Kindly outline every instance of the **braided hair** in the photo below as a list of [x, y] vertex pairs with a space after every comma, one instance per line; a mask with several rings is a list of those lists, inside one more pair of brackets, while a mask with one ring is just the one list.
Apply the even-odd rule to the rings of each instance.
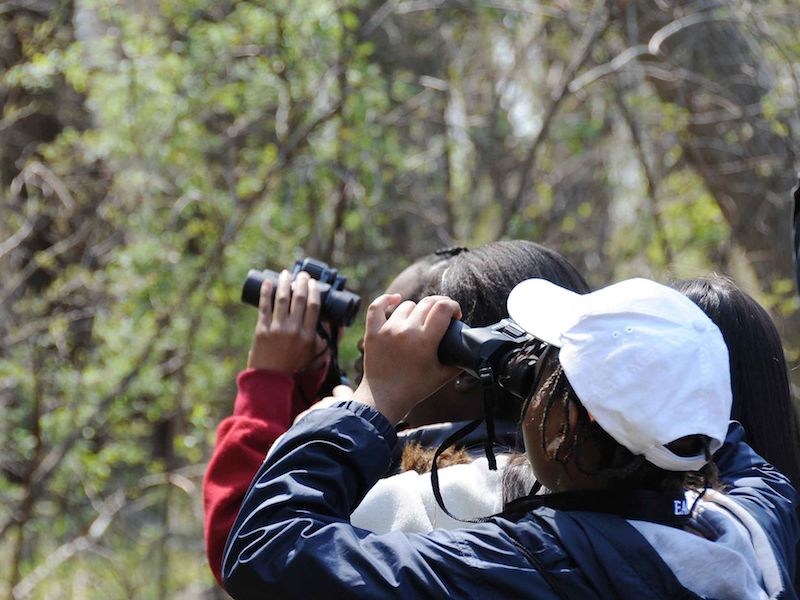
[[[711, 460], [709, 440], [706, 436], [698, 435], [687, 436], [667, 444], [667, 448], [680, 456], [690, 456], [703, 451], [709, 462], [698, 472], [679, 472], [664, 470], [645, 460], [644, 456], [634, 454], [611, 437], [590, 415], [578, 398], [556, 356], [553, 352], [545, 360], [544, 372], [549, 374], [532, 394], [523, 408], [523, 416], [531, 399], [538, 395], [543, 397], [544, 407], [543, 416], [538, 425], [543, 451], [554, 461], [563, 465], [572, 462], [580, 472], [591, 477], [601, 479], [618, 490], [633, 489], [674, 492], [686, 489], [694, 489], [702, 494], [708, 488], [719, 487], [716, 467]], [[559, 418], [559, 427], [555, 438], [547, 439], [548, 424], [552, 418]], [[570, 409], [577, 418], [570, 419]], [[587, 454], [588, 447], [592, 454]]]

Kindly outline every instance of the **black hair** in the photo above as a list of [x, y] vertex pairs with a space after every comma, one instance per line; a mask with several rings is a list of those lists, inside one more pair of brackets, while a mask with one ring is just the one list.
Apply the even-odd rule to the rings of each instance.
[[578, 293], [587, 293], [591, 289], [578, 271], [558, 252], [531, 241], [521, 240], [505, 240], [486, 244], [467, 252], [462, 252], [454, 256], [433, 273], [421, 295], [442, 294], [457, 300], [462, 308], [462, 320], [469, 325], [475, 327], [491, 325], [508, 316], [506, 302], [511, 290], [522, 281], [533, 278], [542, 278]]
[[534, 242], [523, 240], [505, 240], [486, 244], [474, 249], [458, 246], [439, 249], [414, 261], [404, 272], [411, 272], [415, 279], [415, 285], [405, 299], [417, 301], [426, 296], [434, 294], [446, 295], [458, 301], [462, 310], [462, 320], [469, 325], [475, 327], [491, 325], [508, 316], [505, 303], [511, 291], [518, 283], [531, 278], [542, 278], [578, 293], [586, 293], [591, 291], [587, 283], [573, 265], [557, 252]]
[[[591, 290], [577, 269], [558, 252], [534, 242], [523, 240], [504, 240], [490, 243], [456, 255], [433, 271], [421, 295], [440, 294], [451, 297], [458, 302], [462, 311], [462, 321], [473, 327], [488, 326], [508, 317], [507, 300], [512, 289], [521, 282], [533, 278], [542, 278], [577, 293], [587, 293]], [[495, 415], [500, 418], [513, 419], [518, 416], [521, 400], [504, 392], [498, 392], [500, 396], [496, 405]]]
[[405, 299], [417, 302], [430, 293], [427, 290], [435, 286], [450, 263], [452, 258], [471, 251], [467, 248], [462, 246], [452, 246], [438, 249], [432, 253], [423, 256], [413, 262], [404, 272], [411, 271], [416, 279], [415, 285]]
[[732, 417], [743, 425], [749, 443], [754, 450], [789, 478], [796, 487], [800, 484], [800, 440], [796, 413], [791, 397], [787, 367], [779, 334], [770, 316], [758, 302], [735, 285], [730, 279], [720, 276], [712, 276], [673, 283], [672, 287], [694, 301], [720, 329], [729, 351], [733, 400]]

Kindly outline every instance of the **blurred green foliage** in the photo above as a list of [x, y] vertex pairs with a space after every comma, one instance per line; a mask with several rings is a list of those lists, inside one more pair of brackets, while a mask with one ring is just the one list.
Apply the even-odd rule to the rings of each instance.
[[[781, 315], [795, 315], [798, 302], [787, 279], [757, 283], [716, 195], [688, 164], [682, 145], [693, 115], [652, 92], [642, 71], [632, 68], [573, 92], [566, 90], [548, 117], [559, 79], [575, 58], [582, 28], [593, 22], [592, 3], [542, 3], [539, 11], [448, 5], [422, 11], [367, 0], [153, 1], [142, 5], [105, 0], [44, 2], [0, 13], [0, 182], [3, 190], [0, 220], [0, 393], [5, 417], [0, 428], [0, 500], [1, 595], [18, 598], [200, 598], [215, 588], [203, 554], [201, 475], [213, 446], [215, 427], [231, 411], [236, 374], [246, 362], [256, 311], [239, 303], [240, 286], [248, 268], [283, 268], [307, 254], [337, 265], [368, 303], [410, 261], [441, 246], [520, 236], [554, 246], [568, 256], [595, 286], [626, 276], [686, 277], [713, 270], [733, 273]], [[757, 117], [777, 136], [791, 141], [799, 109], [792, 63], [800, 57], [790, 3], [769, 0], [746, 22], [776, 80]], [[613, 19], [577, 73], [600, 66], [629, 45], [624, 23]], [[348, 368], [363, 327], [357, 323], [341, 341], [342, 363]], [[531, 175], [529, 188], [518, 188], [526, 168]], [[649, 163], [654, 180], [649, 188], [644, 163]]]

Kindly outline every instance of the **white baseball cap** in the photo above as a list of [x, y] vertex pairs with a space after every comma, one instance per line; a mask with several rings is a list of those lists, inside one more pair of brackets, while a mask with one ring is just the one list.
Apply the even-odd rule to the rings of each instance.
[[732, 397], [727, 346], [718, 328], [697, 305], [677, 291], [647, 279], [630, 279], [582, 296], [543, 279], [531, 279], [518, 284], [508, 296], [508, 313], [517, 324], [535, 337], [560, 348], [559, 360], [570, 383], [584, 407], [605, 431], [634, 454], [643, 456], [656, 466], [673, 471], [695, 471], [707, 463], [705, 455], [679, 456], [665, 446], [684, 436], [700, 434], [710, 437], [710, 452], [716, 451], [724, 441], [730, 416]]

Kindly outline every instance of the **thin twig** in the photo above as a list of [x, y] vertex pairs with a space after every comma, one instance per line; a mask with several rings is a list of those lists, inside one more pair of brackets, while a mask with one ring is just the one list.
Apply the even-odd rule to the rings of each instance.
[[684, 30], [696, 25], [713, 22], [725, 22], [741, 24], [745, 22], [740, 19], [729, 16], [722, 16], [709, 12], [700, 12], [687, 15], [674, 20], [664, 26], [652, 35], [647, 45], [649, 54], [656, 56], [661, 53], [661, 47], [666, 40]]
[[[41, 108], [41, 103], [34, 101], [26, 105], [25, 107], [13, 112], [8, 116], [0, 121], [0, 133], [13, 126], [20, 121], [38, 112]], [[0, 14], [3, 14], [2, 5], [0, 5]]]
[[20, 245], [30, 234], [33, 230], [32, 223], [28, 220], [26, 220], [17, 232], [5, 240], [0, 246], [0, 259]]
[[42, 267], [53, 259], [68, 251], [86, 239], [91, 232], [93, 224], [89, 221], [84, 221], [80, 228], [67, 238], [61, 240], [52, 246], [36, 254], [11, 280], [0, 292], [0, 305], [4, 304], [19, 287], [38, 269]]
[[98, 515], [88, 529], [87, 533], [61, 545], [14, 587], [12, 592], [14, 600], [24, 600], [32, 595], [36, 587], [49, 577], [63, 564], [76, 555], [87, 550], [99, 540], [112, 522], [114, 517], [125, 505], [125, 496], [122, 491], [118, 491], [105, 501], [102, 505]]
[[521, 177], [517, 191], [510, 203], [504, 205], [495, 238], [501, 238], [507, 231], [513, 216], [521, 209], [528, 191], [539, 149], [545, 141], [553, 120], [561, 104], [569, 94], [569, 85], [574, 79], [578, 71], [589, 58], [598, 40], [605, 32], [609, 26], [610, 20], [609, 14], [605, 7], [605, 2], [598, 1], [590, 16], [578, 46], [579, 50], [567, 67], [555, 91], [551, 96], [542, 118], [542, 125], [527, 154], [521, 166]]
[[646, 192], [652, 207], [652, 213], [659, 242], [667, 265], [672, 265], [674, 257], [671, 248], [661, 214], [660, 205], [657, 193], [658, 183], [646, 154], [641, 134], [636, 120], [626, 104], [621, 91], [613, 82], [611, 86], [615, 102], [629, 131], [639, 161], [644, 175]]

